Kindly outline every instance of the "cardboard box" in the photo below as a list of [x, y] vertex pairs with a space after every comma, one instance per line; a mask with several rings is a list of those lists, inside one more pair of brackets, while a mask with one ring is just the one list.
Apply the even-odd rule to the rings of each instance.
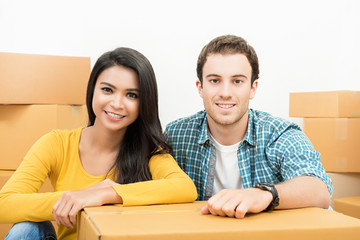
[[86, 57], [78, 57], [56, 56], [28, 54], [10, 53], [0, 53], [0, 104], [85, 104], [86, 89], [88, 80], [90, 75], [90, 58]]
[[290, 93], [289, 116], [292, 117], [311, 117], [309, 118], [321, 117], [330, 118], [334, 117], [341, 118], [360, 118], [360, 91], [332, 91], [330, 92], [310, 92], [294, 93]]
[[316, 150], [321, 153], [321, 161], [326, 171], [331, 172], [360, 172], [360, 118], [304, 118], [304, 131], [314, 146]]
[[335, 206], [335, 211], [340, 212], [349, 216], [355, 217], [360, 219], [360, 196], [356, 197], [349, 197], [337, 199], [334, 200]]
[[256, 214], [248, 214], [243, 220], [232, 218], [200, 214], [200, 209], [206, 202], [194, 202], [196, 203], [145, 206], [139, 207], [125, 207], [118, 205], [86, 208], [78, 216], [78, 240], [106, 240], [123, 239], [144, 240], [155, 239], [159, 240], [166, 239], [188, 240], [197, 239], [220, 239], [224, 240], [231, 239], [249, 239], [253, 240], [262, 239], [330, 239], [358, 239], [360, 231], [360, 220], [333, 211], [316, 208], [310, 208], [287, 210], [278, 210]]
[[32, 145], [43, 135], [54, 129], [72, 129], [83, 126], [86, 126], [88, 117], [87, 110], [85, 105], [76, 106], [70, 105], [0, 105], [0, 169], [7, 170], [15, 170], [21, 162], [23, 158]]
[[360, 196], [360, 173], [333, 173], [328, 172], [327, 175], [331, 178], [333, 185], [333, 189], [334, 189], [332, 197], [333, 201], [332, 201], [331, 205], [335, 210], [334, 199], [344, 198], [345, 197], [349, 197]]
[[[0, 169], [0, 189], [2, 188], [14, 172], [15, 171], [1, 171]], [[5, 239], [5, 237], [8, 231], [9, 231], [13, 224], [0, 224], [0, 239]], [[43, 185], [40, 189], [39, 192], [49, 192], [53, 191], [53, 188], [51, 184], [49, 179], [46, 179]], [[55, 223], [54, 227], [56, 225]]]

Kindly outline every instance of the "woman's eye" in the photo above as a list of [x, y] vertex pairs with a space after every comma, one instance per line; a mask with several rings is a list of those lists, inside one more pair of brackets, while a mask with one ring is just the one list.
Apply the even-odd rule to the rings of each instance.
[[107, 93], [112, 93], [112, 89], [107, 87], [103, 87], [102, 89], [101, 87], [101, 90]]
[[131, 98], [135, 98], [134, 99], [138, 98], [138, 95], [135, 93], [128, 93], [127, 96]]

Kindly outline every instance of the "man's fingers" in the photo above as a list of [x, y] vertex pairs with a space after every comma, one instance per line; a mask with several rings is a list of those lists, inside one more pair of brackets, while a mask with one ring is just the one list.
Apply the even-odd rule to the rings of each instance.
[[222, 208], [222, 211], [227, 215], [225, 216], [231, 217], [235, 217], [235, 215], [236, 209], [239, 204], [239, 202], [233, 199], [232, 199], [226, 203]]
[[211, 214], [216, 215], [223, 216], [227, 216], [227, 215], [223, 208], [233, 197], [233, 193], [230, 189], [230, 191], [227, 189], [225, 189], [216, 194], [208, 200], [208, 204], [207, 205]]
[[210, 212], [208, 208], [208, 206], [205, 206], [201, 209], [201, 213], [205, 215], [206, 214], [210, 214]]
[[239, 219], [243, 219], [248, 211], [248, 206], [244, 203], [240, 203], [237, 207], [235, 213], [235, 217]]

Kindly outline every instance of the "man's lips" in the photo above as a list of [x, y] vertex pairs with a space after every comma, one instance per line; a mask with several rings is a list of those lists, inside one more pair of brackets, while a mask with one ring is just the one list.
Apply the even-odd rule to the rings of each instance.
[[223, 104], [217, 103], [216, 105], [220, 107], [220, 108], [227, 109], [231, 108], [235, 106], [235, 104]]

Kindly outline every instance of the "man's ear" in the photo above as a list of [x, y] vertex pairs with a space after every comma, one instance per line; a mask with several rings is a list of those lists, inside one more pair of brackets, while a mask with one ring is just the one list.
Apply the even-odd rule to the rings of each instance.
[[252, 100], [255, 96], [257, 90], [258, 84], [258, 80], [255, 80], [252, 84], [250, 92], [250, 100]]
[[196, 86], [198, 90], [198, 92], [201, 98], [203, 97], [202, 94], [202, 89], [203, 91], [202, 84], [199, 79], [198, 81], [197, 79], [196, 84]]

